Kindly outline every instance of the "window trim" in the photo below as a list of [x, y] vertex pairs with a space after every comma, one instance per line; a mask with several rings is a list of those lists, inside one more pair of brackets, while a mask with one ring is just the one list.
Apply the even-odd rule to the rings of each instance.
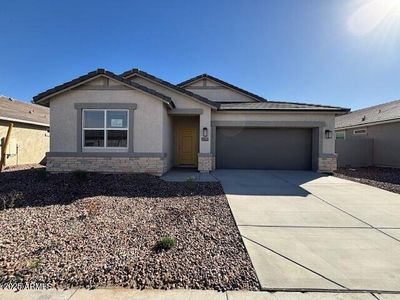
[[[130, 114], [129, 109], [123, 108], [82, 108], [81, 111], [81, 142], [82, 148], [81, 146], [83, 152], [126, 152], [129, 150], [130, 136], [129, 138], [130, 132]], [[125, 128], [107, 128], [107, 111], [122, 111], [126, 112], [127, 116], [127, 123]], [[107, 147], [107, 130], [115, 130], [126, 131], [127, 136], [127, 140], [126, 147]], [[102, 128], [92, 128], [88, 127], [88, 128], [84, 127], [84, 122], [85, 120], [84, 115], [85, 111], [102, 111], [104, 119], [103, 126]], [[104, 147], [91, 147], [85, 146], [85, 130], [102, 130], [104, 138]]]
[[[346, 131], [344, 130], [339, 130], [335, 132], [335, 140], [341, 140], [345, 140], [346, 138]], [[337, 137], [337, 133], [339, 132], [343, 133], [343, 138], [339, 138], [339, 139]]]

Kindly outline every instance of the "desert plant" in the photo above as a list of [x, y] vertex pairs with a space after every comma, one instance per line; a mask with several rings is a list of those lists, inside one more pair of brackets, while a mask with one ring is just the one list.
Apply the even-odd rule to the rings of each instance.
[[196, 188], [197, 184], [196, 180], [194, 176], [189, 176], [191, 177], [187, 177], [185, 182], [185, 186], [190, 190], [194, 190]]
[[88, 172], [81, 170], [74, 170], [72, 173], [75, 179], [80, 182], [86, 181], [88, 178]]
[[172, 237], [167, 236], [162, 238], [157, 242], [156, 247], [157, 250], [168, 250], [176, 246], [176, 239]]
[[40, 263], [40, 261], [38, 260], [31, 260], [26, 263], [26, 267], [29, 269], [37, 269], [39, 267]]
[[0, 207], [1, 210], [9, 209], [10, 208], [14, 208], [17, 202], [23, 198], [23, 194], [22, 193], [18, 191], [13, 190], [9, 192], [1, 195], [0, 194], [0, 198], [2, 203], [2, 207]]

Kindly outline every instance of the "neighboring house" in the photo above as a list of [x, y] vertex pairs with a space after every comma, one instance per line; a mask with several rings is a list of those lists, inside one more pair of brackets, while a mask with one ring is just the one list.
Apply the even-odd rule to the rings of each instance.
[[335, 141], [333, 136], [335, 116], [346, 113], [347, 109], [336, 107], [308, 104], [270, 101], [209, 75], [201, 75], [176, 85], [134, 68], [120, 75], [101, 69], [85, 75], [35, 96], [34, 103], [50, 106], [51, 118], [50, 150], [47, 167], [49, 171], [69, 171], [79, 169], [91, 171], [114, 172], [144, 172], [160, 175], [173, 167], [196, 167], [203, 173], [217, 168], [280, 169], [333, 171], [336, 167]]
[[0, 136], [2, 148], [11, 122], [13, 126], [8, 146], [5, 152], [5, 166], [28, 164], [34, 164], [41, 163], [45, 159], [46, 153], [49, 149], [49, 108], [20, 101], [4, 96], [0, 96]]
[[400, 100], [398, 100], [355, 111], [346, 115], [338, 116], [336, 119], [335, 131], [336, 129], [336, 150], [338, 154], [338, 165], [341, 167], [364, 167], [369, 166], [400, 167]]

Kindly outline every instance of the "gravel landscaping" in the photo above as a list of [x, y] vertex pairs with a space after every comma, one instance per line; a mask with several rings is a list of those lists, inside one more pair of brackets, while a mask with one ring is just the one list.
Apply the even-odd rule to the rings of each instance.
[[[157, 177], [140, 174], [47, 174], [43, 168], [29, 169], [9, 169], [0, 175], [0, 283], [18, 282], [31, 283], [48, 283], [57, 288], [84, 287], [88, 288], [117, 286], [142, 289], [147, 288], [165, 289], [176, 288], [213, 289], [221, 291], [242, 289], [259, 290], [259, 284], [235, 223], [220, 183], [204, 183], [193, 184], [165, 182]], [[162, 248], [172, 247], [169, 251]]]
[[390, 168], [365, 167], [363, 168], [341, 168], [335, 171], [335, 176], [346, 179], [366, 184], [390, 191], [396, 193], [400, 193], [400, 169]]

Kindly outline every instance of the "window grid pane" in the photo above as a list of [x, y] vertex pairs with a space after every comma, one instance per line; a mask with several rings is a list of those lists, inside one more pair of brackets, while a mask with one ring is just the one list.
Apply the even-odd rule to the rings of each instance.
[[104, 134], [104, 130], [84, 130], [84, 146], [87, 147], [104, 147], [104, 138], [105, 138]]
[[106, 133], [107, 141], [107, 147], [118, 148], [126, 148], [127, 146], [127, 130], [107, 130], [107, 135]]
[[128, 115], [127, 111], [121, 110], [107, 110], [107, 117], [106, 124], [107, 128], [118, 129], [126, 129], [128, 125]]
[[105, 149], [110, 148], [128, 148], [128, 110], [113, 110], [85, 109], [83, 112], [83, 122], [82, 126], [83, 136], [83, 147], [94, 148], [101, 148]]
[[104, 118], [105, 111], [97, 110], [85, 110], [83, 114], [83, 127], [86, 128], [104, 128], [105, 124], [104, 123]]

